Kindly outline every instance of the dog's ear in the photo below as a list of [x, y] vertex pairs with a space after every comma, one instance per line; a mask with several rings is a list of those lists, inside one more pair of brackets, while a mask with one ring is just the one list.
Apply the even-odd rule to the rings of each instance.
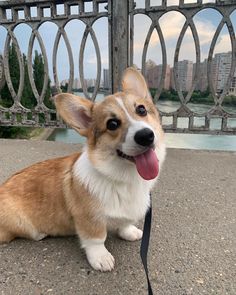
[[57, 111], [62, 118], [66, 123], [77, 131], [83, 136], [87, 136], [89, 125], [90, 127], [92, 113], [93, 103], [87, 99], [71, 94], [67, 93], [62, 93], [55, 96], [54, 99]]
[[145, 80], [143, 76], [139, 71], [132, 67], [128, 67], [124, 72], [122, 81], [122, 85], [123, 91], [126, 91], [131, 92], [141, 97], [151, 99], [151, 97]]

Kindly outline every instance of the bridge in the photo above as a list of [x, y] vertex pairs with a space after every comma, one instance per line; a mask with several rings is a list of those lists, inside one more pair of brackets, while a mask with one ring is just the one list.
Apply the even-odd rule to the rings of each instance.
[[[153, 33], [157, 34], [160, 43], [162, 60], [161, 77], [155, 86], [157, 90], [154, 98], [157, 103], [163, 89], [167, 64], [167, 55], [168, 49], [160, 22], [162, 18], [172, 11], [179, 12], [184, 18], [184, 22], [176, 43], [173, 64], [173, 80], [179, 99], [179, 107], [174, 111], [161, 111], [165, 130], [169, 132], [228, 134], [236, 134], [236, 128], [235, 124], [236, 112], [229, 112], [224, 106], [224, 101], [234, 77], [236, 61], [236, 51], [235, 30], [233, 22], [235, 7], [235, 2], [227, 0], [205, 1], [200, 0], [192, 1], [166, 1], [140, 0], [136, 3], [143, 3], [140, 8], [133, 0], [109, 1], [102, 0], [84, 1], [37, 1], [0, 1], [0, 24], [3, 34], [3, 51], [0, 59], [1, 89], [6, 82], [12, 99], [12, 105], [6, 108], [0, 105], [0, 126], [65, 127], [63, 123], [55, 114], [55, 110], [45, 105], [45, 97], [50, 79], [56, 90], [61, 91], [58, 70], [58, 52], [63, 41], [68, 59], [68, 92], [72, 92], [74, 79], [77, 74], [76, 64], [79, 60], [79, 75], [83, 92], [86, 97], [94, 101], [101, 85], [102, 70], [104, 61], [101, 57], [101, 42], [99, 43], [94, 26], [102, 19], [107, 21], [104, 30], [108, 32], [104, 36], [108, 45], [108, 68], [109, 92], [117, 91], [120, 87], [121, 76], [124, 69], [134, 63], [135, 46], [134, 41], [135, 33], [135, 16], [146, 15], [150, 24], [142, 49], [141, 57], [142, 73], [146, 73], [147, 53]], [[190, 108], [191, 98], [201, 75], [200, 66], [202, 59], [202, 49], [200, 42], [200, 38], [194, 17], [206, 9], [216, 11], [221, 18], [215, 30], [208, 53], [206, 78], [212, 98], [212, 104], [207, 111], [199, 113]], [[213, 57], [219, 36], [223, 28], [227, 28], [230, 43], [231, 61], [227, 79], [218, 93], [213, 80]], [[191, 31], [195, 50], [195, 68], [192, 79], [192, 85], [184, 92], [181, 86], [181, 79], [179, 71], [179, 56], [184, 37], [189, 29]], [[96, 62], [96, 80], [93, 93], [89, 93], [86, 84], [84, 70], [86, 45], [89, 39], [94, 47], [94, 58]], [[40, 94], [34, 80], [32, 58], [34, 46], [37, 43], [43, 57], [44, 69], [43, 85]], [[77, 55], [75, 56], [66, 27], [75, 20], [79, 20], [83, 25], [83, 35]], [[11, 43], [15, 47], [18, 61], [20, 74], [18, 88], [14, 87], [9, 66], [9, 52]], [[45, 45], [49, 41], [42, 37], [41, 29], [45, 23], [53, 24], [57, 31], [52, 42], [52, 53], [49, 57]], [[27, 71], [35, 102], [35, 106], [30, 109], [23, 105], [22, 98]], [[25, 67], [20, 45], [21, 36], [16, 37], [16, 32], [20, 28], [30, 32], [27, 54], [27, 68]], [[215, 129], [211, 127], [211, 123], [217, 119], [220, 123], [220, 128]], [[184, 126], [179, 123], [185, 121]], [[49, 78], [50, 73], [53, 77]]]
[[[78, 75], [83, 93], [88, 99], [95, 100], [100, 92], [103, 69], [108, 68], [108, 94], [119, 90], [122, 72], [126, 67], [135, 63], [135, 42], [137, 17], [141, 15], [149, 19], [149, 27], [142, 46], [140, 67], [143, 73], [147, 75], [147, 64], [148, 52], [153, 33], [158, 37], [162, 62], [161, 75], [156, 86], [155, 101], [158, 107], [162, 92], [165, 87], [165, 76], [168, 65], [168, 47], [161, 23], [162, 17], [172, 12], [180, 13], [184, 18], [183, 26], [176, 39], [173, 61], [173, 81], [178, 98], [178, 106], [174, 111], [160, 110], [163, 126], [166, 132], [179, 133], [236, 135], [236, 116], [235, 107], [230, 110], [224, 105], [235, 74], [236, 58], [236, 47], [234, 18], [236, 9], [235, 1], [223, 0], [208, 1], [160, 0], [127, 1], [123, 0], [72, 0], [68, 1], [28, 0], [13, 1], [0, 1], [0, 51], [0, 91], [6, 86], [11, 96], [11, 106], [4, 105], [0, 96], [0, 126], [16, 126], [53, 128], [66, 127], [53, 108], [46, 103], [49, 80], [51, 84], [51, 93], [61, 91], [60, 65], [59, 61], [61, 44], [64, 44], [68, 66], [67, 92], [74, 92], [73, 84]], [[234, 179], [236, 163], [236, 152], [217, 152], [169, 149], [167, 159], [160, 180], [153, 193], [154, 212], [149, 263], [151, 280], [155, 294], [171, 295], [236, 294], [236, 253], [235, 188]], [[116, 259], [116, 270], [108, 275], [95, 272], [88, 265], [75, 237], [68, 238], [46, 239], [40, 242], [17, 240], [8, 245], [0, 246], [0, 294], [146, 294], [146, 281], [139, 258], [139, 243], [128, 243], [109, 236], [107, 247], [112, 250]], [[43, 141], [0, 139], [0, 183], [16, 171], [38, 161], [71, 153], [81, 148], [77, 145]], [[194, 110], [191, 104], [193, 95], [201, 77], [202, 50], [200, 34], [193, 17], [206, 10], [217, 12], [220, 18], [211, 40], [206, 60], [206, 78], [213, 103], [203, 112]], [[230, 42], [229, 52], [231, 60], [227, 78], [220, 92], [217, 91], [213, 77], [215, 50], [221, 31], [226, 28]], [[195, 57], [195, 68], [190, 88], [186, 92], [182, 89], [179, 69], [180, 54], [187, 31], [192, 34]], [[89, 42], [93, 45], [96, 75], [92, 93], [88, 91], [86, 79], [86, 49]], [[44, 74], [40, 92], [34, 77], [33, 61], [35, 47], [43, 57]], [[79, 49], [75, 50], [67, 29], [68, 25], [76, 21], [82, 23], [82, 36]], [[10, 51], [13, 44], [16, 51], [19, 73], [19, 81], [15, 85], [9, 61]], [[103, 57], [103, 46], [95, 24], [104, 19], [108, 57], [106, 61]], [[24, 87], [27, 77], [32, 91], [33, 107], [24, 106]], [[45, 39], [41, 29], [45, 24], [50, 24], [55, 30], [54, 38]], [[28, 35], [26, 54], [19, 33]], [[49, 55], [47, 43], [52, 44]], [[217, 128], [212, 122], [218, 121]], [[25, 67], [25, 57], [28, 61]]]

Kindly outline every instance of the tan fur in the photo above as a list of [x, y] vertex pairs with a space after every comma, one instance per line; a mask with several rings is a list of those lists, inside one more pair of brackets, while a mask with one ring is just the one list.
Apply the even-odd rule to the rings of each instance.
[[[0, 187], [0, 202], [1, 206], [0, 215], [0, 242], [7, 242], [17, 237], [24, 237], [33, 239], [37, 239], [38, 233], [54, 236], [58, 236], [71, 235], [76, 233], [76, 229], [83, 237], [87, 238], [91, 237], [98, 238], [105, 236], [105, 225], [103, 221], [98, 218], [99, 205], [78, 182], [73, 182], [72, 169], [73, 164], [81, 154], [73, 154], [71, 156], [49, 160], [35, 164], [15, 174]], [[79, 227], [82, 223], [83, 227]]]
[[[72, 155], [37, 163], [15, 174], [0, 186], [0, 243], [8, 242], [17, 237], [21, 237], [39, 240], [47, 236], [61, 236], [77, 234], [84, 243], [83, 247], [87, 247], [87, 257], [93, 267], [103, 271], [112, 270], [114, 263], [113, 258], [104, 246], [99, 245], [100, 257], [96, 257], [91, 247], [91, 240], [97, 250], [96, 240], [104, 243], [107, 233], [108, 221], [104, 212], [105, 208], [100, 199], [90, 194], [88, 189], [79, 179], [74, 169], [82, 153], [77, 153]], [[124, 142], [130, 122], [127, 117], [131, 116], [135, 121], [143, 120], [152, 127], [158, 135], [159, 142], [163, 141], [163, 132], [161, 127], [158, 113], [150, 98], [144, 78], [135, 69], [129, 69], [124, 73], [123, 86], [123, 91], [107, 97], [103, 102], [95, 104], [83, 98], [70, 94], [60, 94], [55, 97], [55, 103], [58, 112], [65, 121], [82, 135], [87, 137], [87, 152], [91, 164], [99, 168], [111, 154], [117, 156], [117, 147]], [[107, 120], [116, 118], [122, 122], [122, 127], [112, 131], [107, 128]], [[137, 105], [144, 105], [148, 113], [147, 117], [141, 117], [134, 112]], [[136, 229], [137, 237], [131, 237], [132, 241], [140, 237], [140, 232]], [[125, 109], [119, 105], [119, 99], [122, 99]]]
[[[106, 146], [110, 146], [112, 145], [115, 147], [117, 143], [122, 142], [126, 134], [122, 131], [127, 128], [127, 119], [125, 113], [120, 110], [118, 103], [114, 100], [114, 96], [122, 99], [123, 102], [131, 117], [132, 117], [136, 120], [145, 121], [155, 128], [160, 137], [160, 142], [163, 142], [164, 134], [161, 126], [158, 112], [152, 101], [143, 97], [138, 97], [132, 93], [126, 92], [119, 92], [100, 103], [94, 105], [93, 111], [94, 113], [93, 122], [90, 129], [90, 134], [95, 133], [99, 136], [88, 136], [88, 142], [90, 154], [90, 159], [95, 163], [99, 161], [104, 161], [107, 155]], [[105, 123], [107, 119], [112, 118], [115, 113], [119, 113], [119, 118], [122, 122], [124, 128], [113, 131], [107, 131]], [[134, 113], [134, 108], [138, 105], [145, 105], [146, 108], [150, 116], [145, 117], [141, 117]], [[106, 118], [104, 121], [104, 117]]]
[[99, 214], [101, 210], [99, 201], [93, 198], [81, 184], [76, 180], [74, 180], [72, 175], [68, 173], [64, 180], [64, 189], [66, 201], [68, 207], [74, 219], [76, 231], [82, 239], [88, 239], [93, 238], [100, 239], [105, 238], [106, 234], [106, 226], [105, 222], [102, 218], [102, 214]]

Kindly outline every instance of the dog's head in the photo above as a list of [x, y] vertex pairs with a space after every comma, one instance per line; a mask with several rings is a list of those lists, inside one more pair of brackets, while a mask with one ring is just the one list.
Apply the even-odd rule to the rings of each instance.
[[153, 103], [143, 76], [133, 68], [128, 68], [124, 73], [122, 83], [122, 91], [106, 97], [102, 102], [94, 103], [88, 100], [75, 95], [62, 93], [55, 97], [55, 102], [57, 110], [60, 115], [68, 124], [82, 135], [87, 137], [87, 149], [90, 160], [95, 168], [107, 176], [115, 179], [132, 178], [134, 173], [138, 172], [141, 177], [147, 180], [156, 178], [165, 155], [164, 134], [160, 122], [158, 111]]

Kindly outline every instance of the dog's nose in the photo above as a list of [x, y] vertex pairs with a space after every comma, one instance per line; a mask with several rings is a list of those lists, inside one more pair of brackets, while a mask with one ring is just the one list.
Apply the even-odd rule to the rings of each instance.
[[134, 137], [135, 142], [139, 144], [140, 145], [147, 147], [152, 145], [154, 141], [154, 134], [152, 130], [148, 128], [144, 128], [136, 132], [135, 136]]

